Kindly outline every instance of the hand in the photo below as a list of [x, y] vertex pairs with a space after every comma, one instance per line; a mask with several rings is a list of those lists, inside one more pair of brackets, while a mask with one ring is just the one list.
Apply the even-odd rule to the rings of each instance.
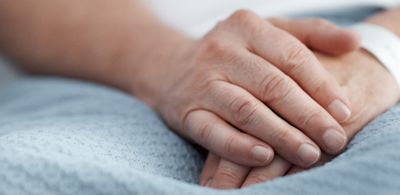
[[[376, 117], [395, 104], [400, 99], [400, 91], [394, 79], [388, 71], [374, 58], [364, 51], [361, 50], [341, 57], [331, 57], [326, 55], [315, 53], [318, 58], [325, 67], [338, 81], [341, 84], [349, 98], [353, 107], [353, 115], [348, 121], [342, 124], [348, 137], [351, 138], [365, 125], [371, 120]], [[287, 161], [276, 155], [270, 165], [264, 167], [250, 168], [222, 160], [214, 154], [210, 154], [203, 169], [202, 178], [203, 182], [208, 179], [212, 178], [211, 187], [224, 188], [234, 188], [243, 187], [254, 184], [267, 181], [283, 175], [296, 173], [303, 170], [302, 168], [293, 166]], [[318, 164], [322, 164], [332, 159], [332, 156], [327, 155], [323, 155]]]
[[[337, 59], [319, 54], [317, 56], [325, 66], [345, 88], [346, 93], [353, 105], [353, 117], [345, 123], [343, 125], [347, 135], [351, 139], [357, 133], [371, 120], [378, 116], [399, 101], [400, 97], [400, 90], [392, 75], [373, 57], [367, 52], [361, 50], [352, 54]], [[291, 167], [290, 163], [277, 156], [269, 166], [262, 168], [253, 169], [242, 186], [245, 186], [269, 180], [273, 178], [287, 174], [293, 174], [305, 170], [295, 166], [287, 170]], [[394, 9], [379, 13], [367, 19], [367, 22], [382, 26], [392, 31], [396, 34], [400, 36], [400, 26], [397, 21], [400, 17], [400, 8]], [[323, 155], [318, 164], [322, 164], [332, 159], [334, 156]], [[284, 167], [276, 171], [270, 171], [275, 167]]]
[[[159, 21], [140, 1], [109, 1], [103, 0], [97, 4], [90, 2], [59, 3], [47, 0], [23, 5], [11, 0], [1, 1], [2, 12], [0, 34], [1, 50], [32, 73], [48, 74], [78, 78], [101, 83], [124, 90], [145, 101], [159, 111], [164, 120], [179, 133], [197, 142], [221, 156], [239, 163], [251, 166], [266, 165], [274, 156], [271, 146], [282, 156], [299, 166], [309, 166], [319, 158], [320, 150], [313, 141], [326, 151], [336, 154], [347, 143], [343, 130], [336, 121], [345, 121], [351, 114], [349, 102], [333, 78], [325, 71], [307, 47], [297, 40], [302, 39], [307, 46], [312, 48], [333, 45], [336, 52], [345, 52], [353, 49], [354, 45], [342, 48], [346, 41], [338, 36], [348, 37], [349, 32], [337, 31], [324, 40], [315, 33], [309, 33], [317, 36], [303, 36], [298, 33], [298, 39], [251, 13], [246, 11], [240, 11], [221, 23], [204, 38], [196, 42]], [[324, 142], [324, 138], [336, 136], [336, 142]], [[307, 114], [289, 112], [293, 110], [299, 110]], [[308, 73], [319, 76], [314, 78], [307, 77]], [[78, 9], [86, 14], [76, 14]]]
[[[247, 11], [238, 11], [229, 18], [219, 24], [190, 50], [176, 68], [166, 73], [171, 76], [164, 82], [166, 86], [156, 107], [168, 124], [182, 135], [198, 143], [219, 156], [243, 165], [256, 166], [269, 164], [273, 157], [273, 150], [289, 161], [302, 167], [310, 166], [320, 158], [319, 146], [325, 151], [332, 154], [338, 153], [347, 143], [344, 131], [337, 121], [346, 121], [351, 113], [348, 100], [333, 77], [324, 70], [315, 57], [298, 39], [302, 40], [310, 47], [337, 53], [345, 53], [357, 47], [353, 40], [355, 35], [347, 31], [338, 30], [332, 26], [318, 20], [304, 21], [300, 24], [310, 27], [296, 29], [297, 39], [286, 32], [274, 26], [272, 22], [266, 21]], [[325, 31], [330, 33], [319, 35], [318, 31]], [[310, 30], [312, 26], [316, 30]]]

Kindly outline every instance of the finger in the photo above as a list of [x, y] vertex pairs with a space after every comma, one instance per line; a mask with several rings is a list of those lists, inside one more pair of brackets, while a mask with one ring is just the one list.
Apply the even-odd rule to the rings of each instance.
[[291, 175], [299, 173], [305, 171], [305, 169], [298, 167], [293, 167], [285, 174], [287, 175]]
[[[251, 53], [237, 52], [238, 57], [235, 64], [227, 68], [225, 72], [227, 78], [234, 84], [246, 89], [252, 94], [270, 107], [276, 113], [311, 138], [326, 152], [334, 154], [340, 152], [345, 146], [347, 141], [345, 132], [338, 122], [322, 107], [316, 102], [306, 93], [290, 78], [275, 67], [260, 57]], [[237, 96], [219, 97], [226, 103], [228, 99]], [[237, 74], [237, 71], [243, 69], [244, 65], [246, 70], [241, 74]], [[288, 157], [280, 153], [284, 158]], [[241, 129], [245, 127], [237, 126]], [[291, 160], [290, 162], [297, 164]], [[271, 142], [270, 144], [275, 147]]]
[[222, 159], [213, 178], [213, 180], [211, 184], [211, 187], [221, 189], [231, 189], [238, 188], [241, 186], [250, 170], [250, 168], [245, 166], [239, 165], [235, 163]]
[[[251, 36], [247, 35], [248, 41], [248, 46], [249, 50], [260, 56], [278, 68], [283, 72], [294, 80], [312, 97], [334, 117], [337, 121], [342, 122], [346, 121], [351, 115], [350, 103], [347, 97], [340, 87], [336, 80], [324, 69], [315, 56], [308, 48], [297, 39], [285, 31], [278, 28], [263, 20], [264, 22], [258, 24], [257, 31], [251, 32]], [[257, 16], [253, 19], [256, 20]]]
[[262, 102], [253, 96], [248, 92], [242, 88], [232, 84], [221, 81], [217, 81], [210, 85], [210, 89], [206, 97], [204, 105], [201, 106], [217, 114], [239, 129], [247, 133], [248, 134], [258, 138], [273, 147], [275, 151], [291, 162], [302, 167], [307, 167], [313, 164], [319, 159], [320, 151], [317, 145], [312, 140], [297, 129], [292, 126], [272, 111]]
[[246, 187], [252, 185], [264, 182], [269, 181], [278, 177], [284, 176], [287, 171], [291, 168], [291, 164], [287, 161], [283, 159], [276, 155], [274, 159], [269, 166], [261, 167], [254, 168], [251, 170], [242, 186], [242, 187]]
[[202, 172], [200, 176], [200, 185], [205, 186], [211, 186], [212, 180], [213, 182], [213, 177], [215, 174], [217, 170], [218, 166], [220, 162], [220, 158], [216, 155], [215, 154], [210, 152], [208, 155], [207, 159], [202, 170]]
[[189, 113], [185, 120], [185, 125], [188, 132], [188, 136], [196, 142], [219, 156], [244, 165], [253, 166], [258, 166], [267, 165], [273, 159], [274, 153], [271, 147], [265, 143], [247, 134], [241, 132], [230, 125], [211, 112], [201, 110], [197, 110]]
[[334, 55], [340, 55], [348, 53], [356, 50], [360, 48], [360, 38], [359, 34], [354, 31], [347, 29], [339, 28], [335, 25], [326, 20], [322, 19], [308, 19], [292, 20], [280, 18], [271, 18], [267, 20], [275, 26], [288, 32], [294, 36], [298, 39], [303, 43], [312, 49]]
[[[314, 166], [309, 169], [324, 165], [327, 161], [328, 162], [333, 159], [333, 156], [329, 155], [323, 153], [322, 155], [321, 153], [321, 157], [318, 161], [318, 162], [313, 165]], [[290, 175], [299, 173], [304, 171], [307, 169], [300, 168], [302, 167], [294, 166], [286, 173], [286, 175]]]

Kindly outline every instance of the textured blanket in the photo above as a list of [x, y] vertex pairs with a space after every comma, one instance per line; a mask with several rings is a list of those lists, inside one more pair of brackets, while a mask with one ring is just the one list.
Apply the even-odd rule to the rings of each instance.
[[221, 191], [204, 188], [196, 184], [203, 162], [204, 153], [169, 130], [152, 110], [139, 101], [128, 95], [114, 90], [92, 84], [75, 81], [52, 78], [24, 78], [12, 83], [0, 89], [0, 194], [94, 194], [206, 194], [210, 195], [227, 194], [293, 195], [297, 194], [318, 195], [356, 194], [369, 195], [400, 195], [400, 107], [395, 107], [370, 124], [356, 136], [344, 153], [326, 165], [295, 175], [278, 179], [240, 190]]

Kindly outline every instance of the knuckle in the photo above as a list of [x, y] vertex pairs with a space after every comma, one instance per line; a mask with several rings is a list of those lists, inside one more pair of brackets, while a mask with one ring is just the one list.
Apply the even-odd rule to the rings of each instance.
[[230, 185], [234, 185], [241, 182], [241, 180], [240, 182], [241, 177], [237, 171], [226, 166], [222, 166], [217, 174], [218, 174], [219, 180], [219, 184], [225, 186]]
[[314, 80], [313, 85], [314, 86], [312, 90], [312, 93], [310, 94], [315, 94], [315, 95], [323, 93], [326, 89], [330, 89], [328, 88], [329, 86], [329, 82], [325, 81], [327, 80], [321, 80], [318, 79]]
[[260, 22], [261, 21], [266, 22], [261, 19], [254, 13], [253, 12], [248, 10], [243, 9], [235, 12], [230, 16], [228, 20], [230, 24], [238, 25], [238, 26], [247, 30], [254, 31], [256, 31], [258, 28], [259, 30]]
[[233, 115], [233, 118], [235, 122], [236, 122], [241, 126], [246, 126], [255, 122], [255, 117], [257, 110], [257, 105], [255, 102], [248, 99], [242, 96], [241, 96], [234, 98], [232, 102], [229, 105], [229, 109]]
[[214, 126], [210, 123], [205, 123], [197, 129], [193, 131], [193, 136], [202, 143], [207, 143], [208, 139], [209, 140], [212, 130], [212, 126]]
[[290, 81], [286, 76], [278, 74], [271, 74], [273, 75], [269, 75], [265, 76], [265, 77], [261, 83], [262, 86], [260, 87], [263, 100], [267, 102], [274, 103], [280, 102], [281, 101], [285, 99], [289, 96], [291, 90]]
[[202, 95], [201, 96], [205, 98], [203, 99], [211, 98], [211, 101], [222, 100], [225, 98], [223, 97], [228, 97], [230, 96], [232, 92], [229, 90], [224, 81], [218, 80], [210, 80], [205, 84], [203, 85], [204, 91]]
[[246, 23], [250, 21], [254, 20], [255, 17], [257, 17], [256, 14], [251, 11], [245, 9], [241, 9], [234, 12], [229, 19], [240, 22]]
[[233, 62], [238, 58], [238, 50], [231, 41], [227, 41], [227, 37], [225, 36], [220, 35], [220, 33], [215, 33], [211, 35], [208, 35], [200, 42], [197, 57], [201, 60], [216, 62], [221, 62], [221, 64], [225, 64], [222, 61], [223, 59], [226, 64], [225, 60], [226, 61]]
[[210, 138], [213, 128], [213, 123], [211, 122], [205, 123], [201, 123], [197, 122], [196, 115], [195, 113], [197, 112], [195, 109], [194, 111], [190, 111], [186, 116], [184, 120], [185, 125], [188, 130], [188, 136], [200, 144], [206, 144]]
[[[221, 20], [223, 21], [218, 21], [214, 27], [214, 31], [216, 29], [224, 28], [225, 24], [226, 24], [226, 20]], [[212, 30], [211, 32], [213, 32]]]
[[312, 19], [311, 21], [311, 25], [315, 27], [321, 27], [330, 25], [330, 21], [329, 23], [327, 20], [319, 18], [315, 18], [317, 19]]
[[218, 55], [222, 54], [226, 52], [228, 48], [223, 40], [219, 36], [215, 35], [210, 35], [205, 38], [200, 46], [200, 51], [203, 53], [208, 53], [216, 55]]
[[233, 154], [235, 152], [234, 147], [234, 145], [237, 141], [236, 137], [234, 135], [230, 135], [232, 136], [229, 136], [227, 140], [225, 141], [224, 146], [224, 150], [226, 154]]
[[[209, 81], [206, 87], [209, 89], [209, 93], [212, 93], [214, 95], [222, 93], [228, 93], [226, 85], [222, 81], [216, 80], [213, 80]], [[222, 94], [225, 95], [227, 94]]]
[[276, 26], [274, 25], [279, 26], [280, 23], [286, 21], [284, 18], [276, 17], [271, 17], [267, 19], [266, 22], [270, 24]]
[[274, 142], [281, 144], [279, 145], [283, 145], [283, 146], [288, 144], [289, 137], [291, 132], [289, 128], [281, 128], [283, 129], [278, 129], [274, 132], [272, 134], [272, 139], [276, 141]]
[[319, 111], [315, 109], [310, 109], [312, 110], [306, 111], [306, 112], [299, 115], [298, 121], [300, 125], [304, 127], [305, 126], [311, 126], [310, 124], [312, 121], [314, 119], [321, 115], [321, 111], [320, 113]]
[[271, 21], [263, 20], [261, 24], [259, 23], [255, 25], [257, 25], [255, 29], [255, 33], [257, 33], [266, 37], [269, 36], [271, 36], [276, 29], [276, 27]]
[[295, 74], [299, 70], [304, 67], [307, 63], [311, 61], [311, 54], [308, 53], [306, 48], [296, 42], [294, 43], [290, 43], [287, 49], [287, 54], [282, 61], [284, 61], [282, 65], [285, 72], [290, 75]]
[[265, 176], [261, 174], [257, 174], [259, 173], [255, 174], [252, 174], [248, 176], [246, 183], [255, 184], [264, 182], [268, 180], [269, 179]]

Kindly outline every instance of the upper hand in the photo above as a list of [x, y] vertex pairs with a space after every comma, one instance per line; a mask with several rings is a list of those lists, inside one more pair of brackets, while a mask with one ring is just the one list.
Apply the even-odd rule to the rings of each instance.
[[[169, 125], [183, 135], [222, 157], [242, 165], [255, 166], [266, 165], [273, 159], [274, 151], [292, 163], [302, 167], [308, 167], [320, 158], [320, 148], [328, 153], [335, 154], [342, 150], [347, 141], [344, 130], [337, 121], [343, 122], [350, 117], [350, 103], [337, 82], [321, 65], [315, 56], [306, 46], [313, 48], [324, 48], [329, 52], [343, 53], [354, 49], [358, 44], [347, 44], [354, 36], [346, 31], [338, 30], [324, 22], [312, 20], [304, 21], [300, 24], [309, 26], [307, 31], [299, 30], [293, 33], [297, 38], [278, 28], [273, 23], [262, 19], [249, 11], [238, 11], [226, 20], [220, 23], [207, 35], [193, 46], [179, 62], [180, 66], [166, 73], [172, 75], [164, 83], [165, 89], [161, 94], [156, 108]], [[324, 30], [331, 33], [318, 33]], [[297, 40], [303, 40], [306, 45]]]
[[[400, 99], [400, 91], [394, 78], [376, 59], [366, 52], [362, 50], [357, 51], [340, 57], [334, 57], [317, 53], [315, 54], [325, 67], [338, 81], [341, 84], [349, 98], [353, 107], [353, 112], [352, 116], [349, 120], [342, 124], [346, 132], [347, 137], [350, 139], [357, 133], [370, 121], [395, 104]], [[287, 161], [276, 155], [270, 165], [264, 167], [252, 168], [239, 165], [225, 160], [221, 160], [217, 155], [210, 154], [207, 160], [201, 177], [204, 185], [206, 180], [212, 178], [211, 186], [221, 188], [237, 188], [267, 181], [286, 174], [292, 174], [303, 170], [302, 168], [294, 166]], [[332, 156], [323, 154], [321, 158], [317, 164], [322, 164], [332, 159]]]

